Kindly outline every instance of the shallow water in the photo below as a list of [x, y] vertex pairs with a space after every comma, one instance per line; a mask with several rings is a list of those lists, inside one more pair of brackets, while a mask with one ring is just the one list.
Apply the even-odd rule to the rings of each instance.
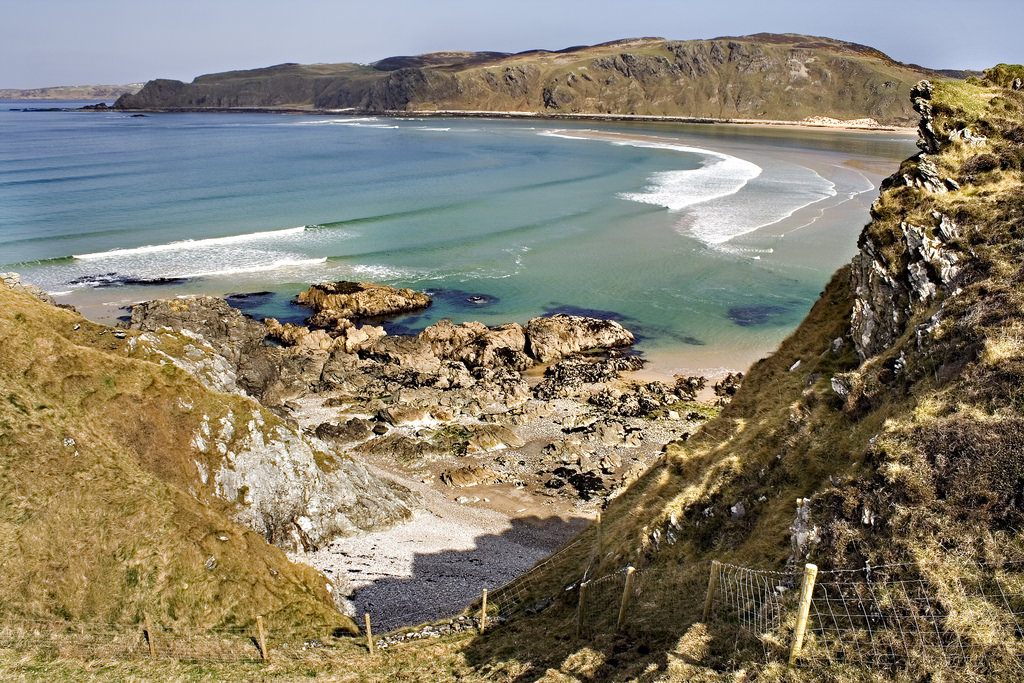
[[118, 113], [12, 112], [19, 104], [0, 102], [0, 269], [16, 271], [97, 319], [114, 320], [128, 303], [154, 297], [192, 293], [267, 292], [238, 302], [254, 315], [302, 319], [288, 300], [309, 282], [330, 279], [368, 280], [435, 291], [435, 306], [394, 322], [393, 330], [414, 331], [443, 317], [494, 324], [564, 310], [615, 316], [641, 336], [639, 347], [663, 372], [744, 366], [775, 346], [800, 321], [833, 271], [851, 257], [881, 176], [870, 169], [891, 167], [913, 151], [913, 138], [898, 134], [773, 130], [734, 126], [606, 125], [490, 120], [352, 118], [255, 114], [167, 114], [135, 118]]

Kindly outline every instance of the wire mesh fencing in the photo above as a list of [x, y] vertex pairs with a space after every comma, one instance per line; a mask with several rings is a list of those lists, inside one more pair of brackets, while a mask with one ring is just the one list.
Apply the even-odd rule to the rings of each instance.
[[577, 631], [581, 637], [585, 637], [604, 632], [613, 632], [616, 628], [627, 577], [626, 569], [582, 583], [577, 588]]
[[730, 621], [750, 635], [757, 636], [776, 632], [782, 628], [785, 608], [794, 602], [795, 588], [799, 583], [799, 578], [792, 573], [753, 569], [725, 563], [715, 563], [718, 579], [712, 578], [709, 582], [710, 599], [715, 606], [714, 614], [726, 621]]
[[263, 659], [256, 631], [243, 628], [201, 629], [189, 630], [155, 626], [134, 626], [64, 621], [5, 618], [0, 621], [0, 650], [43, 652], [53, 656], [83, 659], [112, 659], [165, 658], [187, 661], [222, 662], [256, 661]]
[[[583, 639], [620, 632], [643, 638], [676, 638], [698, 621], [745, 648], [753, 639], [760, 642], [768, 659], [789, 656], [790, 663], [806, 667], [832, 666], [914, 671], [952, 670], [976, 673], [983, 678], [989, 671], [1008, 672], [1024, 680], [1024, 562], [891, 565], [819, 572], [811, 564], [803, 571], [779, 572], [716, 562], [635, 569], [630, 566], [599, 577], [563, 585], [590, 549], [590, 542], [577, 539], [512, 581], [461, 609], [454, 607], [446, 626], [437, 627], [437, 611], [403, 614], [408, 623], [435, 623], [422, 629], [426, 638], [489, 627], [516, 617], [545, 610], [559, 600], [576, 608], [576, 632]], [[0, 617], [0, 650], [45, 652], [56, 656], [88, 659], [163, 658], [209, 662], [254, 662], [269, 659], [308, 659], [316, 649], [329, 654], [334, 639], [349, 632], [332, 626], [296, 625], [262, 629], [262, 621], [240, 627], [200, 629], [145, 623], [126, 625]]]
[[920, 572], [921, 568], [905, 565], [866, 567], [858, 570], [825, 572], [816, 584], [811, 603], [807, 637], [801, 657], [810, 664], [824, 663], [893, 668], [942, 667], [983, 672], [989, 670], [1014, 671], [1024, 677], [1024, 564], [1019, 563], [979, 564], [958, 568], [958, 572]]
[[[581, 553], [590, 551], [590, 542], [579, 537], [538, 563], [528, 571], [502, 586], [488, 592], [488, 619], [506, 620], [520, 614], [542, 611], [561, 595], [564, 589], [562, 578], [570, 576], [569, 567], [575, 563]], [[467, 609], [472, 610], [480, 606], [479, 601], [474, 601]]]

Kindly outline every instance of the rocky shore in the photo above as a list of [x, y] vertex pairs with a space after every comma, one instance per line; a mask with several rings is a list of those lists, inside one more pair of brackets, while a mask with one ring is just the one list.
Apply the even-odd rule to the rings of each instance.
[[[171, 330], [196, 336], [201, 343], [171, 357], [214, 389], [253, 396], [315, 441], [417, 492], [423, 509], [406, 525], [362, 536], [296, 546], [298, 556], [325, 572], [360, 609], [376, 608], [392, 614], [409, 613], [409, 604], [439, 615], [470, 600], [482, 586], [495, 586], [514, 577], [573, 535], [598, 508], [656, 460], [667, 442], [688, 438], [735, 389], [736, 376], [720, 383], [710, 401], [704, 378], [679, 377], [674, 385], [630, 380], [644, 362], [628, 351], [634, 336], [616, 321], [562, 314], [492, 327], [443, 320], [414, 335], [388, 335], [375, 321], [431, 305], [423, 293], [364, 283], [341, 282], [313, 285], [297, 299], [312, 310], [305, 326], [253, 320], [217, 297], [195, 297], [153, 301], [134, 306], [128, 326], [155, 336]], [[445, 555], [445, 572], [474, 580], [450, 583], [444, 591], [423, 576], [425, 559]], [[395, 577], [385, 594], [373, 587]]]

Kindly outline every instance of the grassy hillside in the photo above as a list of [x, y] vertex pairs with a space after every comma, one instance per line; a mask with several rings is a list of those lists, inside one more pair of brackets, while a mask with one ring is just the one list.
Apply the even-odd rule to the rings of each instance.
[[[883, 188], [853, 264], [837, 272], [799, 329], [771, 356], [754, 365], [733, 402], [695, 437], [670, 447], [667, 458], [606, 510], [601, 552], [588, 574], [597, 577], [630, 564], [648, 571], [644, 592], [654, 597], [626, 635], [600, 634], [585, 644], [557, 634], [571, 632], [574, 610], [570, 600], [538, 617], [519, 621], [473, 646], [469, 661], [503, 669], [499, 681], [548, 673], [550, 680], [732, 679], [737, 669], [766, 678], [877, 680], [956, 675], [969, 680], [1017, 680], [1019, 659], [1004, 647], [1016, 642], [1017, 592], [965, 604], [957, 587], [990, 581], [978, 566], [994, 567], [1002, 586], [1020, 586], [1024, 551], [1024, 457], [1021, 452], [1024, 363], [1021, 232], [1024, 227], [1024, 93], [997, 86], [1013, 82], [1001, 68], [977, 85], [942, 81], [916, 104], [928, 118], [939, 151], [908, 160]], [[952, 666], [922, 643], [918, 660], [875, 670], [841, 664], [787, 673], [782, 664], [762, 664], [765, 655], [785, 661], [785, 643], [737, 639], [735, 630], [716, 630], [697, 623], [711, 559], [780, 572], [812, 561], [825, 571], [890, 565], [888, 580], [921, 587], [949, 640], [956, 636], [970, 648], [967, 662]], [[550, 577], [552, 596], [587, 569], [589, 558]], [[798, 497], [810, 512], [803, 543], [794, 540]], [[550, 647], [529, 649], [525, 643], [541, 634]]]
[[[1024, 419], [1024, 287], [1021, 240], [1024, 232], [1024, 91], [1013, 89], [1024, 67], [1002, 65], [971, 83], [945, 81], [913, 88], [914, 106], [921, 116], [922, 154], [906, 161], [884, 184], [853, 262], [836, 273], [798, 330], [774, 354], [754, 365], [731, 404], [692, 438], [669, 446], [663, 461], [607, 506], [601, 527], [586, 530], [576, 547], [534, 573], [516, 594], [521, 615], [477, 637], [464, 635], [423, 644], [400, 644], [371, 660], [347, 643], [298, 665], [269, 671], [288, 679], [316, 663], [313, 674], [352, 680], [628, 681], [863, 680], [1019, 680], [1024, 589]], [[830, 654], [812, 631], [807, 649], [819, 659], [790, 670], [784, 664], [795, 619], [790, 612], [760, 635], [744, 634], [721, 601], [706, 624], [701, 617], [711, 560], [778, 573], [763, 594], [733, 595], [734, 602], [795, 599], [792, 574], [810, 560], [827, 576], [839, 571], [870, 577], [872, 641], [885, 655], [880, 664]], [[614, 628], [624, 566], [637, 567], [633, 608], [621, 632]], [[912, 612], [936, 632], [897, 632], [881, 610]], [[576, 637], [579, 581], [607, 576], [592, 583], [586, 632]], [[865, 604], [842, 602], [833, 615]]]
[[116, 338], [114, 331], [0, 285], [0, 566], [0, 613], [4, 616], [125, 624], [138, 623], [148, 611], [157, 623], [199, 626], [249, 625], [258, 613], [278, 625], [313, 623], [353, 627], [348, 619], [337, 612], [323, 576], [307, 567], [293, 564], [259, 534], [232, 521], [234, 506], [203, 491], [199, 480], [183, 471], [196, 455], [188, 449], [190, 429], [202, 410], [259, 411], [250, 400], [209, 391], [177, 367], [127, 358], [132, 336]]
[[935, 74], [919, 67], [901, 64], [872, 48], [829, 39], [795, 35], [760, 34], [752, 36], [683, 42], [652, 38], [617, 41], [596, 46], [515, 54], [446, 52], [414, 57], [393, 57], [368, 66], [286, 64], [268, 68], [201, 76], [190, 84], [163, 80], [150, 82], [139, 94], [122, 97], [117, 106], [128, 109], [287, 107], [318, 109], [350, 109], [369, 112], [504, 111], [556, 114], [601, 114], [798, 120], [817, 115], [842, 119], [873, 118], [884, 124], [908, 124], [916, 120], [908, 102], [909, 87], [922, 77]]

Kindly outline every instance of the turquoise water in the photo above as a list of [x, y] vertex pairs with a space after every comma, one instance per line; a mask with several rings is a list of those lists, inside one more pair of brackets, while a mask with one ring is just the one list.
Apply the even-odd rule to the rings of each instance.
[[612, 125], [493, 120], [345, 118], [256, 114], [172, 114], [132, 117], [117, 113], [8, 111], [40, 103], [0, 103], [0, 269], [14, 270], [95, 318], [113, 320], [133, 301], [189, 293], [268, 292], [243, 302], [254, 315], [301, 316], [287, 301], [310, 281], [352, 279], [434, 290], [436, 305], [423, 314], [396, 321], [396, 329], [416, 330], [443, 317], [495, 324], [563, 310], [590, 310], [619, 318], [643, 337], [639, 347], [664, 371], [743, 365], [768, 351], [800, 321], [833, 271], [851, 257], [879, 179], [914, 150], [913, 138], [899, 134], [766, 130], [724, 126]]

